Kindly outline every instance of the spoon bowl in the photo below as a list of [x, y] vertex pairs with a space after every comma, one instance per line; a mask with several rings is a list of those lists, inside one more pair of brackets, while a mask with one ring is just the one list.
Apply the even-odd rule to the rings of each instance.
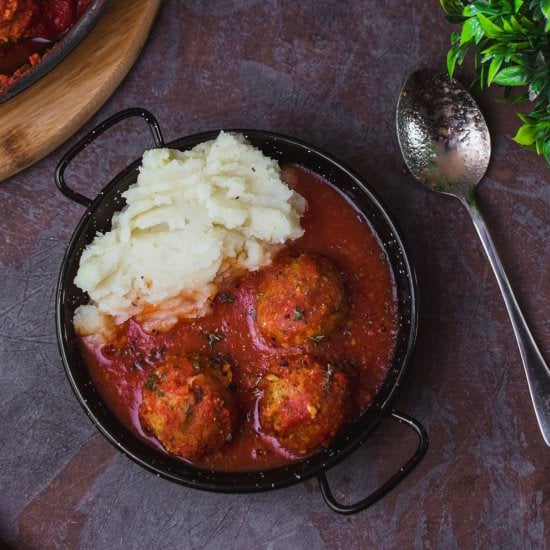
[[425, 68], [412, 74], [405, 84], [400, 96], [397, 111], [398, 138], [407, 167], [418, 180], [431, 189], [459, 197], [468, 197], [473, 189], [483, 177], [488, 166], [491, 153], [490, 135], [482, 113], [471, 95], [455, 80], [451, 80], [443, 73], [433, 73]]
[[475, 200], [475, 189], [483, 177], [488, 167], [491, 154], [490, 135], [481, 111], [473, 98], [459, 83], [444, 74], [422, 69], [412, 74], [404, 85], [399, 98], [396, 117], [398, 139], [405, 162], [416, 179], [432, 190], [451, 195], [459, 199], [468, 211], [495, 275], [509, 314], [526, 375], [530, 393], [538, 423], [546, 444], [550, 447], [550, 372], [536, 344], [518, 304], [485, 222]]

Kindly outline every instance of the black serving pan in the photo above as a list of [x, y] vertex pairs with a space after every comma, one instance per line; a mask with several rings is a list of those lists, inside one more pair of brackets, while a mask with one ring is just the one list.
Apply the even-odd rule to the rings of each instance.
[[111, 0], [93, 0], [87, 10], [82, 16], [69, 30], [62, 38], [54, 43], [43, 55], [40, 61], [36, 66], [32, 67], [17, 79], [4, 94], [0, 94], [0, 103], [7, 101], [36, 82], [52, 70], [72, 52], [91, 31], [110, 5]]
[[[97, 428], [118, 448], [139, 464], [163, 477], [190, 487], [210, 491], [232, 493], [256, 492], [285, 487], [313, 477], [318, 477], [325, 502], [335, 511], [346, 514], [355, 513], [374, 503], [404, 478], [419, 462], [427, 450], [428, 438], [421, 424], [409, 416], [391, 409], [391, 402], [400, 383], [414, 346], [417, 329], [417, 292], [415, 276], [402, 240], [386, 209], [363, 180], [334, 158], [312, 146], [290, 137], [265, 131], [240, 129], [228, 130], [244, 134], [250, 143], [281, 163], [297, 163], [323, 176], [343, 193], [364, 215], [380, 239], [394, 273], [400, 320], [395, 355], [385, 381], [368, 410], [341, 433], [330, 447], [294, 464], [265, 471], [241, 472], [217, 472], [200, 469], [149, 446], [125, 428], [108, 408], [92, 382], [80, 352], [72, 321], [75, 308], [87, 301], [87, 296], [73, 284], [83, 248], [92, 241], [96, 233], [109, 230], [113, 213], [125, 206], [120, 194], [136, 181], [140, 160], [136, 160], [114, 178], [93, 200], [73, 191], [67, 186], [64, 176], [65, 169], [74, 157], [108, 128], [132, 115], [142, 117], [149, 125], [156, 147], [164, 146], [160, 127], [151, 113], [141, 109], [128, 109], [111, 117], [88, 134], [64, 156], [57, 167], [56, 184], [63, 194], [88, 207], [75, 230], [63, 260], [57, 288], [56, 313], [58, 343], [66, 372], [77, 398]], [[332, 495], [326, 476], [326, 471], [351, 453], [371, 434], [382, 418], [388, 415], [412, 428], [418, 436], [418, 446], [412, 458], [385, 483], [365, 499], [350, 505], [340, 504]], [[166, 146], [184, 150], [217, 136], [217, 130], [193, 135], [171, 142]]]

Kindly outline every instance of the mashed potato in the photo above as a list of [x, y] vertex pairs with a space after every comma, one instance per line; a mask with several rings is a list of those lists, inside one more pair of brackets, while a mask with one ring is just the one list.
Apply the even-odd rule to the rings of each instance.
[[267, 265], [282, 244], [304, 234], [299, 222], [306, 205], [305, 199], [290, 189], [281, 179], [278, 163], [247, 143], [242, 136], [221, 132], [215, 140], [201, 144], [188, 151], [156, 149], [145, 152], [137, 181], [123, 195], [128, 205], [113, 216], [111, 232], [97, 235], [82, 253], [75, 284], [89, 294], [90, 304], [77, 308], [73, 323], [80, 336], [100, 333], [135, 316], [147, 330], [170, 328], [179, 318], [201, 316], [208, 312], [210, 301], [223, 279]]

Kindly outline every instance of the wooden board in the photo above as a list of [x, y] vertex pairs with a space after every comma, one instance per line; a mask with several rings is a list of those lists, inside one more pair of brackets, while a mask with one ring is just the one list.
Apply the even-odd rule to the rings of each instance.
[[114, 0], [108, 10], [88, 37], [62, 63], [31, 87], [0, 106], [0, 181], [22, 170], [47, 155], [82, 127], [97, 111], [116, 89], [135, 61], [147, 37], [162, 0]]

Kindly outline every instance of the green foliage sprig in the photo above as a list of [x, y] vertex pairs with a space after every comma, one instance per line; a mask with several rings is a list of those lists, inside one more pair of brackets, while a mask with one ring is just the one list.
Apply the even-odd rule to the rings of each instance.
[[[550, 0], [439, 0], [450, 22], [461, 24], [461, 32], [451, 33], [451, 47], [447, 56], [447, 69], [452, 78], [456, 66], [462, 64], [469, 50], [473, 50], [476, 73], [476, 83], [482, 88], [495, 84], [507, 87], [506, 100], [512, 102], [533, 102], [532, 112], [527, 115], [518, 115], [523, 123], [513, 139], [519, 144], [540, 154], [550, 163]], [[513, 97], [509, 92], [511, 87], [521, 87], [521, 92]]]

